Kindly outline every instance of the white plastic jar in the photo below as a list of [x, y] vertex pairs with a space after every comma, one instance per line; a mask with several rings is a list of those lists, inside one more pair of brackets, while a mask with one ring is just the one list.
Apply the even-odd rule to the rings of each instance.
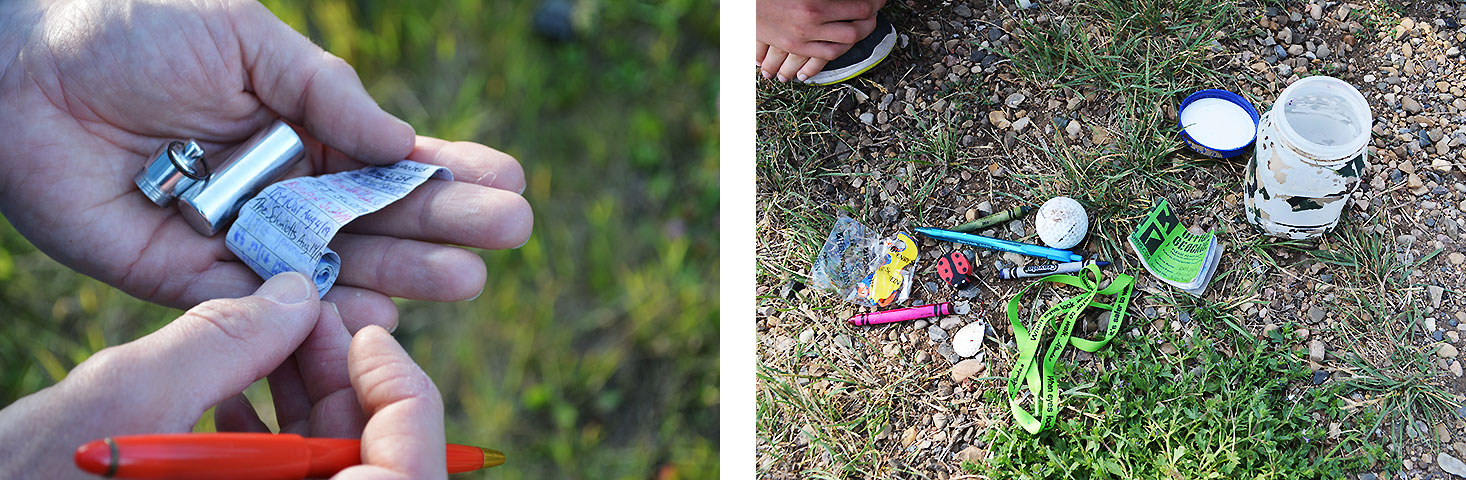
[[1258, 125], [1254, 156], [1247, 168], [1244, 194], [1246, 218], [1270, 235], [1295, 239], [1316, 238], [1335, 226], [1350, 195], [1358, 187], [1366, 162], [1367, 145], [1371, 137], [1372, 113], [1367, 102], [1357, 89], [1342, 80], [1325, 76], [1313, 76], [1295, 82], [1282, 92], [1270, 110], [1263, 115]]

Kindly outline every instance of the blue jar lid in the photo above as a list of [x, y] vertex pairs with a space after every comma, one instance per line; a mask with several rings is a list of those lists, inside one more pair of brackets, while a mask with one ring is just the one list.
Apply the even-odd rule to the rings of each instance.
[[1244, 98], [1232, 92], [1219, 89], [1206, 89], [1195, 92], [1184, 99], [1178, 110], [1178, 124], [1183, 139], [1191, 149], [1205, 156], [1216, 158], [1229, 158], [1245, 152], [1255, 139], [1260, 116], [1253, 106]]

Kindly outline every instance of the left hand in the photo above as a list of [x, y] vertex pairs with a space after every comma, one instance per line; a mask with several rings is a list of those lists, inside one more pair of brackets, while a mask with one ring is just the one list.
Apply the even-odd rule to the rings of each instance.
[[529, 237], [533, 213], [519, 193], [525, 187], [522, 167], [510, 156], [478, 144], [415, 136], [413, 128], [380, 109], [347, 63], [325, 52], [254, 1], [161, 0], [0, 1], [0, 144], [0, 212], [37, 247], [63, 264], [143, 299], [183, 309], [211, 299], [244, 296], [260, 285], [262, 280], [224, 247], [223, 234], [205, 238], [192, 230], [172, 207], [159, 209], [138, 192], [131, 179], [158, 145], [172, 139], [198, 138], [212, 159], [280, 116], [297, 127], [310, 154], [285, 177], [324, 174], [407, 159], [449, 167], [458, 182], [430, 181], [393, 205], [353, 222], [330, 244], [343, 258], [339, 280], [324, 299], [336, 303], [354, 331], [366, 324], [394, 327], [398, 313], [389, 296], [449, 302], [474, 297], [485, 287], [486, 267], [475, 253], [441, 244], [497, 249], [521, 246]]

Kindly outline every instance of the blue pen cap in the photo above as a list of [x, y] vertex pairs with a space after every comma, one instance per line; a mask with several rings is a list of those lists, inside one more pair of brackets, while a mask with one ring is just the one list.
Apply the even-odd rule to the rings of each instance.
[[1219, 89], [1206, 89], [1195, 92], [1184, 99], [1178, 110], [1178, 125], [1183, 139], [1191, 149], [1205, 156], [1216, 158], [1229, 158], [1245, 152], [1255, 139], [1260, 117], [1256, 109], [1244, 98], [1232, 92]]

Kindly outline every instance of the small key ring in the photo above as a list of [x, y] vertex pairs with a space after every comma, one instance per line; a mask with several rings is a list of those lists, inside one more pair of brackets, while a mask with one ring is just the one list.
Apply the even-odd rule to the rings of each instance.
[[194, 140], [190, 140], [186, 143], [178, 141], [170, 142], [167, 152], [170, 161], [177, 171], [187, 177], [196, 180], [207, 180], [211, 175], [210, 167], [203, 159], [203, 150]]

